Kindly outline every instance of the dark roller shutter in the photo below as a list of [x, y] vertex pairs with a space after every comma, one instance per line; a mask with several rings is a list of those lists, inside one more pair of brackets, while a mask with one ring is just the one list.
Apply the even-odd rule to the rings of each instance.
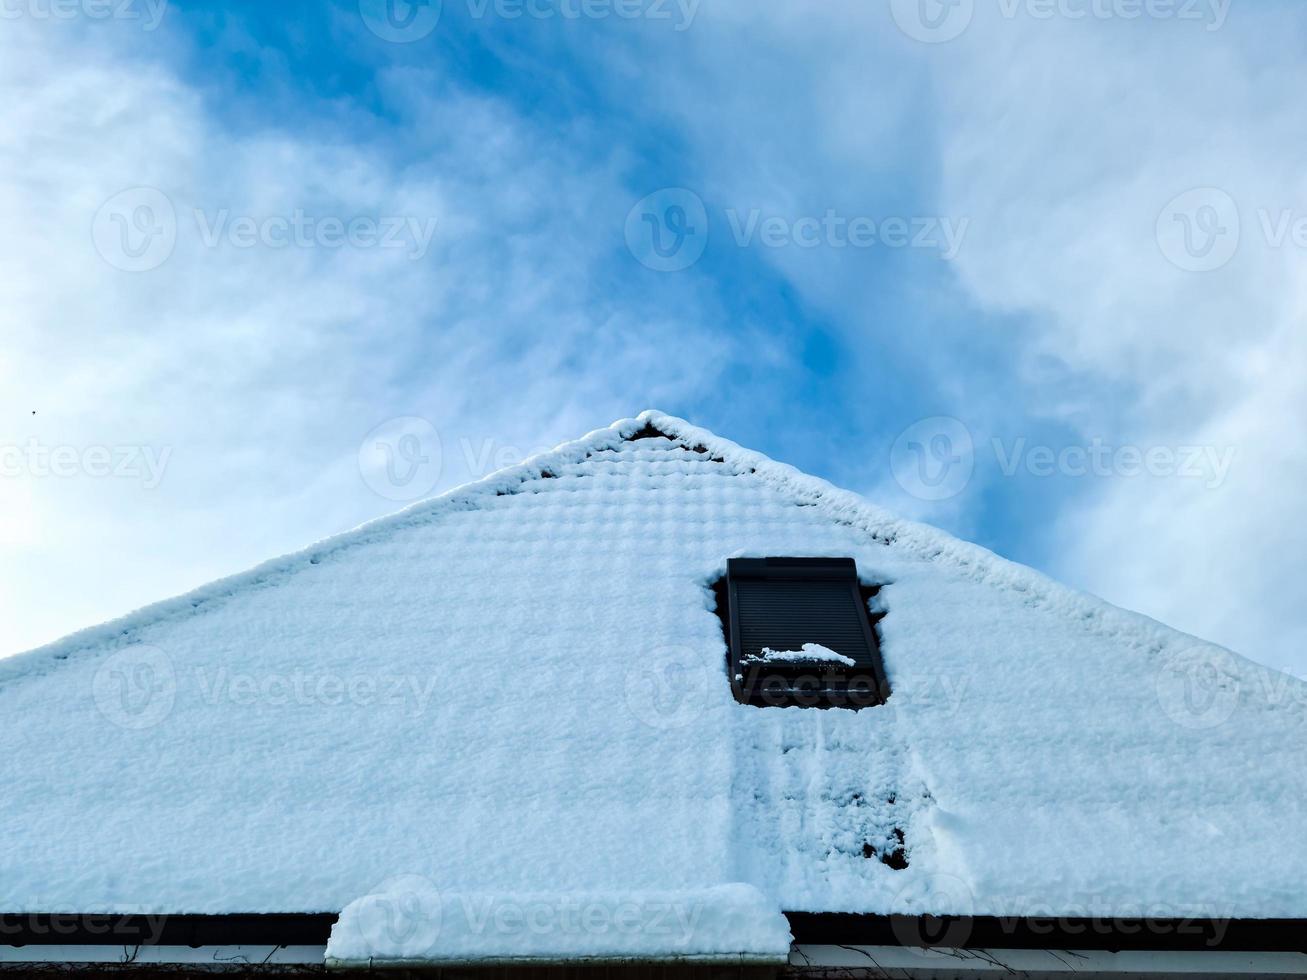
[[[883, 703], [888, 694], [876, 638], [859, 586], [855, 561], [847, 558], [769, 558], [761, 559], [733, 559], [728, 562], [727, 591], [730, 630], [731, 678], [738, 700], [761, 705], [796, 705], [822, 707], [863, 707]], [[854, 661], [853, 667], [841, 662], [763, 663], [763, 651], [799, 651], [807, 644], [816, 644]]]

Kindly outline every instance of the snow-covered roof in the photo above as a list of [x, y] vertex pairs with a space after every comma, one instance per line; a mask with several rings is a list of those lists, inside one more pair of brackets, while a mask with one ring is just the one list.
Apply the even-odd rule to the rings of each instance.
[[[669, 416], [646, 412], [480, 481], [307, 549], [0, 664], [0, 911], [334, 912], [400, 878], [449, 895], [692, 895], [745, 884], [785, 911], [1276, 917], [1307, 917], [1305, 685], [923, 526], [902, 521], [857, 497]], [[878, 628], [892, 693], [887, 704], [861, 711], [746, 707], [733, 701], [711, 586], [731, 556], [852, 556], [886, 614]], [[906, 868], [878, 859], [903, 846]]]

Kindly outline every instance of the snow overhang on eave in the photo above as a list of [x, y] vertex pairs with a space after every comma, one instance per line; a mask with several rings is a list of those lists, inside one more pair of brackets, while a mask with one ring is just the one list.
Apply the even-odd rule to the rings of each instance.
[[332, 928], [326, 951], [327, 967], [346, 969], [506, 968], [568, 966], [614, 967], [649, 963], [675, 966], [782, 967], [788, 962], [792, 941], [788, 920], [777, 906], [753, 886], [741, 883], [678, 891], [499, 892], [462, 893], [437, 891], [422, 879], [405, 875], [348, 904]]
[[510, 969], [517, 968], [606, 967], [610, 968], [639, 966], [762, 967], [785, 967], [790, 961], [789, 955], [741, 953], [729, 954], [711, 953], [670, 956], [634, 954], [628, 956], [572, 957], [553, 955], [534, 957], [440, 957], [386, 960], [382, 959], [357, 960], [328, 957], [324, 961], [329, 969], [344, 970], [385, 970], [394, 969], [417, 970], [455, 968], [464, 969], [481, 968]]

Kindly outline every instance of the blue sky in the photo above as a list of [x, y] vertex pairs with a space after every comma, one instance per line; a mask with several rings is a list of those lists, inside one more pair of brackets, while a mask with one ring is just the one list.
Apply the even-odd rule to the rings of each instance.
[[[0, 577], [0, 613], [11, 627], [0, 654], [14, 652], [360, 523], [407, 500], [360, 477], [360, 448], [377, 428], [389, 438], [425, 419], [439, 462], [423, 479], [434, 492], [648, 406], [668, 411], [1068, 581], [1277, 666], [1307, 671], [1298, 593], [1304, 354], [1298, 220], [1307, 216], [1300, 166], [1303, 13], [1291, 4], [1106, 0], [976, 0], [770, 5], [723, 0], [452, 0], [411, 8], [405, 0], [273, 4], [134, 0], [102, 18], [95, 0], [77, 0], [55, 16], [47, 0], [13, 0], [0, 27], [0, 77], [15, 111], [4, 146], [5, 312], [0, 546], [14, 556]], [[364, 233], [341, 243], [320, 222], [363, 220]], [[88, 447], [105, 447], [122, 473], [105, 475]]]

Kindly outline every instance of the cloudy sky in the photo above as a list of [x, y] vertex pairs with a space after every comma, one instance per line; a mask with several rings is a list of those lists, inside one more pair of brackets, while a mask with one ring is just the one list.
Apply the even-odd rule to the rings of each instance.
[[1307, 475], [1304, 298], [1307, 216], [1303, 162], [1306, 9], [1269, 0], [831, 0], [820, 5], [726, 0], [340, 0], [331, 4], [140, 0], [5, 0], [1, 3], [0, 324], [0, 655], [16, 652], [303, 545], [650, 406], [666, 410], [1108, 598], [1282, 668], [1306, 674], [1299, 490]]

